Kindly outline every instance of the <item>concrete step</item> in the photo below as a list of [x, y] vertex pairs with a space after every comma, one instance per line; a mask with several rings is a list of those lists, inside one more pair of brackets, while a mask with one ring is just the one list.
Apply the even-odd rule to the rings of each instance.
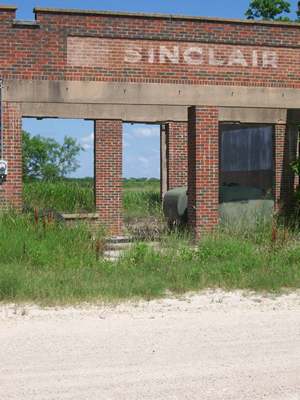
[[104, 257], [109, 258], [119, 258], [121, 256], [122, 252], [118, 251], [109, 250], [105, 250], [104, 253]]
[[119, 258], [127, 251], [132, 247], [133, 243], [133, 238], [129, 236], [115, 236], [110, 238], [109, 238], [106, 243], [104, 254], [104, 258], [109, 261], [118, 261]]
[[107, 243], [112, 243], [116, 244], [121, 243], [129, 243], [133, 242], [133, 238], [129, 236], [116, 236], [109, 238], [107, 241]]
[[[112, 242], [114, 243], [108, 242], [106, 245], [104, 253], [104, 259], [110, 261], [118, 261], [121, 256], [127, 251], [128, 251], [133, 247], [135, 243], [133, 242], [124, 242], [120, 241], [122, 242]], [[160, 243], [158, 242], [143, 242], [148, 245], [147, 246], [151, 247], [156, 250], [160, 250]]]
[[130, 249], [133, 245], [133, 243], [132, 242], [128, 242], [112, 243], [110, 243], [110, 242], [106, 244], [105, 249], [108, 250], [114, 250], [125, 251]]

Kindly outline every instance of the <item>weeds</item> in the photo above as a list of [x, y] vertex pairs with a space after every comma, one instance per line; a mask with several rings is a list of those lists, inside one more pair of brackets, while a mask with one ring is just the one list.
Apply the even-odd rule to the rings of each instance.
[[31, 209], [37, 208], [38, 209], [53, 209], [59, 212], [67, 212], [71, 213], [76, 212], [91, 212], [95, 211], [94, 198], [94, 191], [92, 181], [86, 180], [60, 180], [62, 181], [49, 182], [47, 181], [24, 183], [24, 201], [26, 208]]
[[92, 235], [85, 223], [67, 227], [57, 221], [51, 213], [41, 217], [38, 208], [52, 208], [64, 212], [93, 211], [93, 202], [92, 180], [70, 181], [51, 183], [25, 183], [25, 200], [34, 213], [20, 216], [12, 213], [0, 215], [0, 301], [30, 301], [48, 304], [102, 300], [109, 301], [136, 297], [148, 299], [164, 295], [168, 291], [179, 293], [206, 288], [245, 289], [276, 291], [282, 288], [300, 288], [300, 260], [299, 229], [292, 230], [280, 225], [279, 221], [268, 223], [258, 220], [251, 224], [239, 223], [221, 226], [214, 234], [203, 237], [197, 245], [193, 245], [188, 232], [163, 233], [160, 229], [162, 218], [159, 195], [159, 181], [125, 182], [123, 204], [125, 221], [132, 226], [133, 231], [152, 238], [153, 232], [159, 233], [160, 238], [159, 249], [153, 249], [145, 243], [138, 243], [116, 263], [105, 261], [103, 255], [105, 244], [105, 234], [100, 230]]
[[[30, 210], [37, 209], [52, 209], [58, 212], [70, 213], [91, 212], [95, 212], [93, 179], [70, 179], [52, 182], [44, 181], [26, 182], [24, 185], [24, 200], [25, 208]], [[158, 180], [129, 180], [124, 181], [123, 206], [123, 212], [125, 220], [128, 223], [134, 219], [141, 218], [157, 217], [161, 214], [160, 191], [160, 185]]]
[[164, 295], [168, 291], [179, 293], [207, 288], [246, 289], [276, 291], [282, 288], [300, 288], [300, 248], [297, 234], [276, 225], [276, 241], [274, 241], [274, 226], [266, 223], [255, 229], [236, 230], [225, 226], [211, 235], [204, 237], [196, 246], [192, 246], [189, 235], [178, 232], [161, 238], [159, 251], [152, 248], [145, 243], [138, 243], [116, 263], [105, 261], [102, 256], [104, 238], [102, 232], [93, 237], [85, 224], [68, 227], [54, 221], [35, 221], [34, 215], [24, 215], [4, 214], [0, 218], [0, 301], [10, 301], [19, 302], [28, 301], [46, 304], [71, 303], [100, 300], [107, 301], [126, 299], [135, 297], [148, 299]]

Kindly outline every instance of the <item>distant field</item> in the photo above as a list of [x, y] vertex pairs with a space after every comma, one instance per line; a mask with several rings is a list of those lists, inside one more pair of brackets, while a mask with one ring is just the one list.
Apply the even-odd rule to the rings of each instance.
[[[54, 209], [59, 212], [71, 213], [78, 212], [95, 212], [94, 197], [93, 179], [69, 179], [55, 182], [26, 182], [24, 185], [24, 204], [27, 209], [32, 209], [36, 208], [41, 209]], [[138, 217], [155, 215], [160, 207], [160, 181], [153, 179], [149, 180], [143, 179], [130, 179], [124, 181], [123, 205], [125, 218], [138, 218]]]

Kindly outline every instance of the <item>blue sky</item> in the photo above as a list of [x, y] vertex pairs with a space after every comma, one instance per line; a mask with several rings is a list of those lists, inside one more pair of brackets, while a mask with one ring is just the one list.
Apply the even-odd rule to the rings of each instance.
[[[231, 18], [242, 18], [251, 0], [215, 0], [211, 1], [203, 0], [162, 0], [128, 0], [124, 1], [118, 0], [87, 0], [83, 1], [75, 0], [64, 1], [58, 0], [3, 0], [2, 4], [18, 6], [17, 19], [34, 19], [32, 10], [35, 6], [44, 7], [71, 8], [140, 12], [153, 12]], [[123, 153], [123, 176], [128, 177], [159, 177], [159, 166], [160, 162], [159, 147], [159, 126], [124, 124]], [[80, 154], [80, 162], [81, 166], [75, 175], [80, 177], [93, 175], [93, 125], [92, 121], [70, 120], [60, 120], [50, 119], [39, 121], [32, 119], [23, 119], [23, 128], [30, 133], [53, 137], [60, 142], [65, 135], [74, 136], [86, 150]], [[290, 1], [293, 11], [296, 11], [297, 0]]]

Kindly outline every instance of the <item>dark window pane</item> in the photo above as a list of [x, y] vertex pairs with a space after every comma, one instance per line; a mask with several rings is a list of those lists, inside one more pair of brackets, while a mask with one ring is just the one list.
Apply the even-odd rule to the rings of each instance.
[[244, 125], [222, 124], [220, 129], [221, 133], [221, 152], [220, 157], [221, 169], [220, 177], [221, 191], [220, 201], [237, 201], [272, 197], [273, 175], [273, 125]]

